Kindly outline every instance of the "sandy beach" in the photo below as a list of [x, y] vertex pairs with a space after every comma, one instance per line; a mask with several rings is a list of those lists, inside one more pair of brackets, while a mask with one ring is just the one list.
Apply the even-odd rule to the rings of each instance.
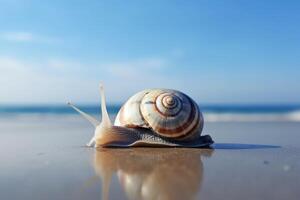
[[216, 142], [211, 149], [156, 148], [106, 149], [95, 149], [83, 147], [85, 143], [89, 140], [93, 132], [93, 128], [79, 116], [71, 115], [23, 115], [19, 116], [2, 117], [0, 121], [1, 138], [0, 145], [0, 155], [1, 159], [0, 172], [0, 199], [118, 199], [275, 199], [299, 199], [300, 169], [300, 158], [299, 137], [300, 123], [292, 122], [213, 122], [205, 124], [204, 133], [209, 133]]

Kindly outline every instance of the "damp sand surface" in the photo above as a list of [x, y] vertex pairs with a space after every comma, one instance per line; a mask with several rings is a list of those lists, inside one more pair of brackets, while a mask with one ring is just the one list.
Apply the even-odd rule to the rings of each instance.
[[245, 199], [269, 199], [276, 200], [283, 199], [296, 200], [300, 199], [300, 123], [294, 122], [224, 122], [206, 123], [204, 132], [210, 134], [215, 141], [214, 149], [157, 148], [97, 149], [87, 148], [83, 146], [91, 138], [93, 131], [93, 127], [79, 117], [72, 115], [44, 115], [30, 116], [25, 115], [21, 116], [0, 117], [0, 199], [7, 200], [21, 199], [26, 200], [37, 199], [41, 200], [80, 199], [212, 199]]

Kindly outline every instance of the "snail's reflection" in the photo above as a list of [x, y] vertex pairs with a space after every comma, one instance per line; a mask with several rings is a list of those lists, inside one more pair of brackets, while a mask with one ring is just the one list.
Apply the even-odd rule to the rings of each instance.
[[132, 149], [99, 149], [95, 151], [94, 162], [94, 167], [97, 174], [102, 179], [102, 199], [108, 199], [109, 187], [112, 175], [117, 172], [120, 183], [128, 198], [129, 199], [194, 199], [201, 186], [203, 171], [203, 165], [201, 160], [201, 156], [210, 156], [214, 150], [208, 149], [180, 149], [158, 148], [134, 148]]

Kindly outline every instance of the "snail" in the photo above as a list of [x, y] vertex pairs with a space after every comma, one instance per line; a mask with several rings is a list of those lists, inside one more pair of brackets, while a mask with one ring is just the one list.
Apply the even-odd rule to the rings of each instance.
[[179, 91], [168, 89], [146, 89], [132, 96], [121, 108], [116, 117], [114, 124], [111, 123], [107, 110], [103, 85], [100, 85], [102, 119], [101, 123], [93, 117], [82, 111], [70, 103], [67, 103], [95, 126], [95, 131], [94, 136], [87, 145], [90, 147], [122, 147], [145, 146], [158, 146], [181, 147], [205, 147], [210, 145], [214, 142], [209, 135], [201, 136], [204, 122], [203, 116], [196, 103], [187, 95]]

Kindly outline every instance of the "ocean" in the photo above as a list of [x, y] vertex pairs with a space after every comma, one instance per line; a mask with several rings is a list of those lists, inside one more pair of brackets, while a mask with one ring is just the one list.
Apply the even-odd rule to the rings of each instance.
[[[204, 115], [205, 121], [210, 122], [240, 122], [238, 121], [245, 122], [250, 121], [254, 122], [279, 121], [277, 122], [284, 121], [300, 122], [300, 105], [199, 105], [200, 108]], [[75, 115], [79, 114], [66, 105], [46, 105], [40, 106], [36, 105], [16, 106], [9, 105], [9, 106], [4, 105], [0, 105], [0, 118], [29, 115], [33, 116], [50, 115]], [[98, 115], [100, 112], [100, 105], [78, 105], [82, 110], [93, 115]], [[121, 105], [108, 105], [108, 111], [111, 115], [115, 116], [120, 109]]]

